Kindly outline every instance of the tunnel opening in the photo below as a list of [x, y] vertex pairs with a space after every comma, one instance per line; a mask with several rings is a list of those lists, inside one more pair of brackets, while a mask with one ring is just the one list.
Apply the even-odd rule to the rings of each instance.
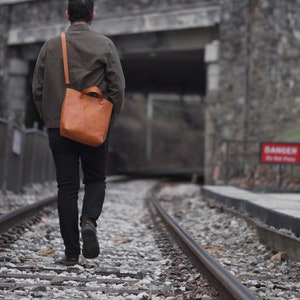
[[203, 49], [186, 50], [134, 53], [130, 53], [122, 56], [122, 64], [126, 81], [126, 87], [127, 97], [124, 109], [119, 119], [112, 129], [113, 133], [111, 140], [112, 151], [119, 159], [119, 172], [124, 173], [149, 175], [153, 176], [160, 175], [187, 175], [197, 174], [198, 178], [203, 175], [204, 147], [204, 98], [206, 90], [206, 73]]
[[182, 51], [156, 52], [133, 54], [128, 54], [122, 61], [122, 63], [126, 80], [126, 89], [128, 92], [157, 93], [171, 93], [204, 95], [206, 83], [205, 66], [203, 62], [203, 50], [194, 50], [192, 51]]

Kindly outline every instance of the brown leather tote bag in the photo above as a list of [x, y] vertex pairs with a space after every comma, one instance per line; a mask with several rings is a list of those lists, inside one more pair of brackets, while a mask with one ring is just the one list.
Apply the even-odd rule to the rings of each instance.
[[[65, 78], [66, 88], [65, 94], [62, 107], [60, 123], [60, 135], [81, 143], [91, 146], [100, 146], [105, 141], [109, 127], [113, 106], [111, 102], [105, 99], [99, 87], [95, 86], [88, 87], [81, 92], [70, 88], [66, 42], [66, 37], [64, 31], [61, 35]], [[98, 97], [89, 96], [90, 92]]]

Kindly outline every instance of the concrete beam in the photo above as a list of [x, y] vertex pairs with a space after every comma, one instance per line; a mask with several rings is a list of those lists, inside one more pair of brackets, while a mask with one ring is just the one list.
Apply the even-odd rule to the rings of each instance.
[[[102, 19], [94, 21], [91, 28], [96, 31], [108, 36], [125, 35], [140, 33], [143, 33], [184, 29], [199, 28], [212, 27], [219, 23], [219, 6], [212, 6], [210, 7], [201, 7], [192, 9], [164, 12], [160, 12], [148, 14], [128, 16], [121, 18]], [[68, 25], [65, 21], [61, 23], [51, 24], [47, 24], [40, 26], [33, 26], [35, 27], [26, 26], [11, 28], [8, 35], [8, 45], [15, 45], [42, 42], [56, 35], [65, 30]]]
[[35, 0], [1, 0], [0, 5], [1, 7], [1, 5], [12, 4], [20, 3], [25, 2], [31, 2]]
[[49, 39], [54, 36], [59, 35], [60, 32], [65, 31], [68, 25], [69, 24], [65, 24], [61, 23], [62, 24], [56, 24], [47, 26], [47, 25], [42, 26], [30, 27], [23, 27], [11, 28], [8, 35], [8, 44], [9, 46], [18, 45], [28, 44], [32, 43], [43, 42]]
[[194, 29], [157, 32], [129, 35], [125, 36], [121, 35], [117, 37], [112, 37], [119, 50], [121, 55], [131, 54], [138, 53], [151, 53], [153, 54], [157, 52], [182, 51], [204, 49], [207, 44], [213, 40], [216, 34], [214, 28], [192, 28]]
[[209, 27], [213, 26], [219, 23], [219, 17], [220, 12], [218, 6], [214, 6], [210, 7], [201, 7], [192, 9], [164, 12], [160, 12], [134, 16], [128, 16], [123, 18], [107, 19], [95, 20], [92, 27], [97, 31], [109, 35], [131, 34], [145, 32], [162, 31], [182, 29]]

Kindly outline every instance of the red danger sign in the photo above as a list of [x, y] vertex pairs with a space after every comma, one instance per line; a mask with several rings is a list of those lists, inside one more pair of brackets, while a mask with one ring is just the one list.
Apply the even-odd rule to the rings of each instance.
[[263, 142], [261, 145], [261, 162], [266, 163], [290, 164], [299, 164], [300, 162], [300, 144], [294, 143], [271, 143]]

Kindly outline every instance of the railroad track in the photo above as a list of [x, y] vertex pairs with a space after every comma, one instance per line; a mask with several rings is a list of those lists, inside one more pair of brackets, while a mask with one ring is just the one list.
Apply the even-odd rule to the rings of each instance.
[[[56, 209], [44, 209], [35, 222], [31, 221], [30, 228], [26, 225], [20, 225], [24, 216], [29, 220], [41, 207], [55, 204], [55, 198], [48, 199], [39, 205], [20, 209], [20, 214], [12, 213], [8, 216], [0, 216], [0, 232], [6, 234], [9, 226], [23, 226], [18, 238], [3, 246], [0, 255], [0, 298], [11, 299], [45, 297], [52, 299], [72, 299], [89, 297], [93, 299], [163, 299], [170, 297], [177, 299], [201, 299], [205, 296], [209, 299], [258, 299], [240, 283], [203, 249], [193, 239], [187, 232], [180, 227], [176, 221], [167, 214], [158, 201], [155, 181], [134, 181], [109, 183], [107, 197], [102, 218], [100, 222], [100, 233], [101, 254], [97, 260], [81, 260], [79, 265], [72, 267], [64, 267], [56, 264], [55, 260], [62, 255], [56, 212]], [[151, 213], [145, 209], [142, 199], [146, 199]], [[173, 234], [171, 239], [168, 230]], [[178, 245], [173, 242], [174, 238]]]
[[57, 197], [53, 196], [33, 204], [28, 205], [14, 210], [0, 216], [0, 245], [4, 246], [17, 239], [20, 234], [23, 233], [27, 226], [31, 226], [31, 225], [40, 221], [40, 214], [42, 210], [46, 207], [51, 206], [55, 206]]
[[220, 299], [228, 300], [232, 299], [247, 300], [252, 300], [257, 299], [249, 290], [227, 271], [203, 248], [192, 238], [190, 234], [179, 225], [166, 211], [161, 205], [156, 195], [155, 190], [153, 190], [151, 194], [152, 205], [153, 205], [159, 214], [162, 221], [166, 226], [173, 237], [184, 251], [189, 258], [193, 261], [195, 267], [196, 267], [218, 288]]

